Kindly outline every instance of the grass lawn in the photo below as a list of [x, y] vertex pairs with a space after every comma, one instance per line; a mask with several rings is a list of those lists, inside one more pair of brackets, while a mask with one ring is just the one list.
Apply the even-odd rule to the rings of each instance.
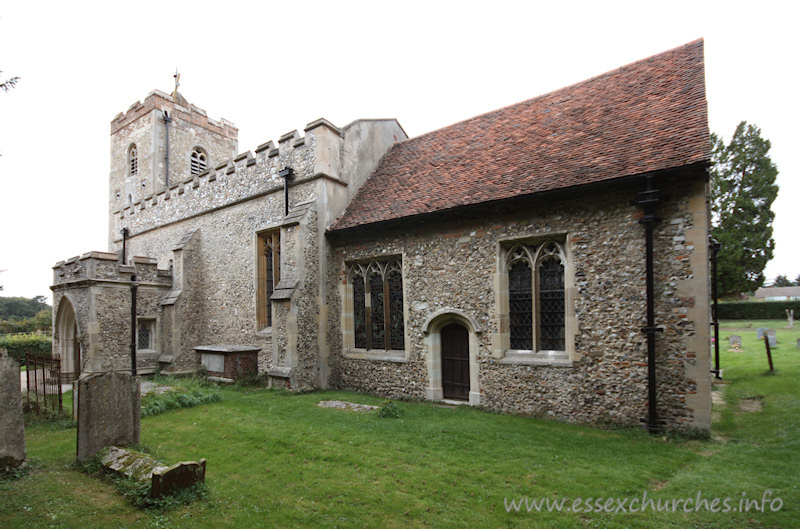
[[[0, 527], [466, 527], [797, 527], [800, 523], [800, 351], [794, 347], [800, 332], [777, 327], [779, 344], [773, 351], [776, 372], [768, 375], [763, 344], [755, 339], [756, 322], [750, 327], [725, 323], [721, 329], [724, 376], [724, 407], [719, 407], [712, 440], [702, 440], [671, 436], [651, 436], [640, 430], [602, 430], [492, 413], [467, 407], [444, 408], [425, 403], [398, 403], [404, 414], [400, 419], [379, 419], [374, 412], [358, 413], [315, 406], [323, 398], [378, 405], [382, 399], [359, 394], [333, 391], [298, 395], [265, 390], [221, 389], [222, 401], [142, 419], [142, 443], [164, 462], [208, 458], [208, 498], [170, 510], [138, 511], [124, 501], [110, 484], [80, 473], [70, 465], [75, 456], [75, 429], [47, 423], [28, 424], [26, 434], [32, 471], [20, 480], [0, 482]], [[765, 511], [733, 512], [684, 511], [680, 503], [676, 512], [565, 512], [576, 498], [649, 498], [667, 500], [728, 498], [731, 509], [739, 509], [741, 498], [760, 501], [766, 489], [771, 490]], [[567, 498], [563, 512], [506, 511], [505, 500]], [[739, 412], [739, 399], [756, 399], [764, 405], [761, 412]], [[728, 352], [726, 335], [742, 335], [744, 352]], [[779, 497], [782, 509], [772, 513], [768, 501]]]

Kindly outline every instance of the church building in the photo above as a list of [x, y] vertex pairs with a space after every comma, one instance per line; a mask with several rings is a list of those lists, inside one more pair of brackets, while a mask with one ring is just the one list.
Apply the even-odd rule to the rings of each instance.
[[153, 92], [111, 120], [108, 251], [88, 252], [54, 266], [54, 353], [61, 357], [63, 378], [110, 370], [131, 371], [131, 350], [135, 350], [137, 373], [193, 373], [204, 367], [212, 377], [226, 378], [257, 369], [274, 386], [292, 389], [339, 388], [398, 398], [453, 402], [580, 423], [646, 424], [675, 430], [710, 429], [709, 253], [708, 172], [710, 153], [702, 39], [562, 89], [409, 139], [397, 120], [358, 120], [341, 127], [321, 118], [243, 154], [238, 152], [237, 127], [225, 119], [215, 120], [178, 93]]

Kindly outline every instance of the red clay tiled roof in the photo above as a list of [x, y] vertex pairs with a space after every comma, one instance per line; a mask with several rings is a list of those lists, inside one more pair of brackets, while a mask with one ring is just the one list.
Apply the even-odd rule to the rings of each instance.
[[703, 40], [697, 40], [688, 44], [565, 88], [395, 144], [387, 153], [344, 212], [330, 227], [332, 231], [509, 198], [595, 183], [648, 172], [678, 167], [710, 160], [709, 135], [704, 81]]

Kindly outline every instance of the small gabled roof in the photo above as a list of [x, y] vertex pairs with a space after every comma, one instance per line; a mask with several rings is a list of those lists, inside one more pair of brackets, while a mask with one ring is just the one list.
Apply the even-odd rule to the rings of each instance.
[[386, 154], [343, 213], [331, 226], [329, 232], [517, 197], [590, 184], [710, 161], [710, 146], [704, 78], [703, 43], [701, 39], [568, 87], [510, 106], [395, 144]]

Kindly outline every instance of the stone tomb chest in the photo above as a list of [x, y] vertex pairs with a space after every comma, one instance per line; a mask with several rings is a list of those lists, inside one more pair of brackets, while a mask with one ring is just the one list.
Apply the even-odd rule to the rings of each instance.
[[258, 371], [258, 355], [260, 348], [255, 346], [212, 345], [196, 346], [194, 350], [201, 355], [201, 363], [211, 378], [227, 382], [232, 382], [236, 379], [251, 375], [256, 375]]

